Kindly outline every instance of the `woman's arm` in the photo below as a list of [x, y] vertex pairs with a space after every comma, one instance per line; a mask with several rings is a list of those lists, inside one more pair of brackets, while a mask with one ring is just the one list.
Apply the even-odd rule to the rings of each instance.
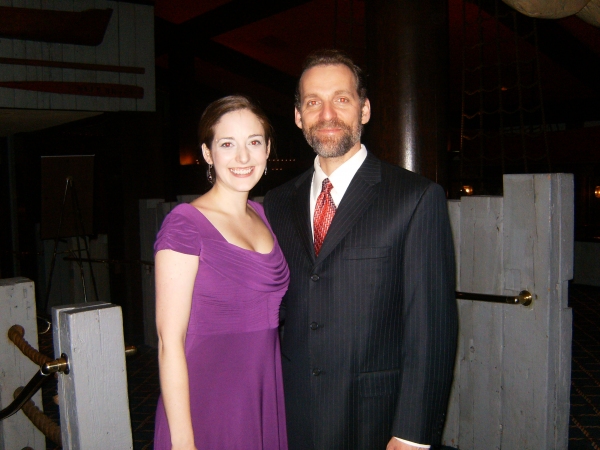
[[185, 254], [169, 250], [162, 250], [156, 253], [155, 262], [156, 296], [156, 320], [159, 342], [159, 370], [161, 391], [168, 421], [171, 436], [172, 450], [196, 449], [194, 439], [190, 409], [189, 386], [188, 371], [184, 348], [192, 301], [192, 294], [199, 263], [198, 256]]

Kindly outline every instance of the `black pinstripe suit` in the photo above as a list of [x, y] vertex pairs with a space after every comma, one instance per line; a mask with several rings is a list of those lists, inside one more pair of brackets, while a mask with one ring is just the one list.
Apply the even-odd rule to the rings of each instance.
[[341, 200], [319, 255], [315, 260], [310, 224], [309, 197], [313, 169], [268, 193], [265, 199], [266, 213], [291, 269], [291, 282], [280, 313], [285, 326], [282, 348], [289, 444], [291, 450], [384, 449], [392, 435], [418, 443], [437, 444], [441, 437], [455, 357], [457, 325], [454, 254], [444, 192], [437, 184], [401, 168], [384, 163], [369, 153]]

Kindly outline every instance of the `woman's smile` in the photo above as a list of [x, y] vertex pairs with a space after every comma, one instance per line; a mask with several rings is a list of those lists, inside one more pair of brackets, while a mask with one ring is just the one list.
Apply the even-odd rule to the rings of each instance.
[[238, 168], [230, 168], [229, 171], [236, 176], [241, 177], [243, 177], [248, 176], [252, 174], [254, 170], [254, 166], [250, 166], [252, 167]]

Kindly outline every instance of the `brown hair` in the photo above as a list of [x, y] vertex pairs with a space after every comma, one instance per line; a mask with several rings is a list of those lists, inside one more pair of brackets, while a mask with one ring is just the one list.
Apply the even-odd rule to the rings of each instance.
[[306, 71], [316, 66], [335, 65], [344, 65], [350, 69], [353, 74], [356, 81], [356, 88], [362, 105], [368, 96], [367, 95], [363, 71], [360, 67], [356, 65], [350, 57], [342, 51], [335, 49], [323, 49], [314, 52], [308, 55], [304, 62], [301, 75], [296, 86], [295, 99], [295, 107], [300, 110], [301, 95], [300, 92], [300, 84], [303, 76]]
[[264, 130], [265, 143], [270, 143], [273, 148], [273, 128], [268, 118], [260, 106], [248, 97], [243, 95], [231, 95], [219, 99], [209, 104], [201, 116], [198, 127], [198, 136], [200, 151], [203, 143], [210, 149], [214, 136], [214, 129], [224, 115], [235, 111], [247, 109], [255, 115], [261, 124]]

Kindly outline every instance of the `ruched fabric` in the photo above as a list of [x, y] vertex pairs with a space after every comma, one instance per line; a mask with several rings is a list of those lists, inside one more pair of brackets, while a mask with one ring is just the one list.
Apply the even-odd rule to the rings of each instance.
[[[199, 257], [199, 267], [193, 292], [192, 305], [185, 346], [190, 384], [190, 399], [195, 439], [197, 449], [244, 449], [283, 450], [287, 448], [280, 353], [278, 336], [279, 306], [289, 283], [289, 270], [273, 232], [274, 245], [271, 253], [263, 254], [241, 248], [229, 243], [203, 214], [190, 204], [180, 204], [164, 220], [155, 244], [155, 252], [167, 249]], [[155, 430], [155, 449], [171, 449], [170, 434], [161, 398], [158, 403]], [[249, 205], [255, 210], [271, 230], [260, 204], [249, 201]]]

